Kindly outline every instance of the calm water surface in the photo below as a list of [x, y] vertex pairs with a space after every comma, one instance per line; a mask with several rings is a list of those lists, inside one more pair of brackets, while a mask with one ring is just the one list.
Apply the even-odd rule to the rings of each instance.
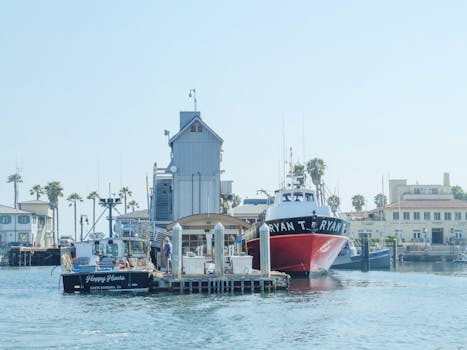
[[7, 349], [51, 348], [56, 349], [282, 349], [467, 349], [467, 266], [450, 263], [415, 264], [405, 263], [394, 272], [382, 272], [336, 271], [325, 277], [310, 279], [293, 279], [290, 291], [271, 294], [217, 295], [162, 295], [148, 294], [64, 295], [59, 288], [59, 268], [52, 271], [52, 267], [12, 268], [0, 268], [0, 347]]

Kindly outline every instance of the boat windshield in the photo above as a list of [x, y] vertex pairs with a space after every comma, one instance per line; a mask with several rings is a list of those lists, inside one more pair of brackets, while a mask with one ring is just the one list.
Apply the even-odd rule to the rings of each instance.
[[314, 202], [314, 197], [313, 193], [303, 192], [296, 192], [290, 193], [292, 192], [287, 192], [282, 194], [282, 202], [304, 202], [302, 201], [309, 202]]
[[141, 256], [141, 257], [145, 256], [146, 250], [146, 246], [145, 242], [141, 241], [125, 241], [125, 252], [124, 252], [126, 256]]
[[114, 243], [100, 243], [98, 244], [93, 244], [92, 253], [95, 254], [98, 250], [103, 256], [114, 257], [118, 256], [118, 245]]

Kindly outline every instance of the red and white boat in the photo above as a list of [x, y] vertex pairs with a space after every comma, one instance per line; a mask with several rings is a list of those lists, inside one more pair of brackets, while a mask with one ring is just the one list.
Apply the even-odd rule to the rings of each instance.
[[[343, 219], [332, 216], [330, 209], [327, 205], [317, 205], [315, 191], [298, 187], [276, 191], [274, 202], [267, 210], [265, 220], [270, 230], [270, 252], [271, 270], [280, 271], [293, 275], [307, 275], [326, 272], [330, 267], [348, 240], [344, 235], [348, 229], [349, 223]], [[260, 249], [259, 230], [256, 231], [256, 238], [247, 241], [248, 254], [253, 256], [253, 268], [260, 269]]]

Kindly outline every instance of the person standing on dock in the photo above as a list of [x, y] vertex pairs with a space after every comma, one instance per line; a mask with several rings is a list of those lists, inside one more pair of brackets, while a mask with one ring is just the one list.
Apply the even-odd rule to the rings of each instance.
[[171, 261], [172, 253], [172, 245], [168, 236], [167, 238], [166, 236], [164, 246], [163, 245], [162, 257], [164, 262], [166, 274], [167, 273], [169, 272], [169, 266], [172, 267], [172, 259]]

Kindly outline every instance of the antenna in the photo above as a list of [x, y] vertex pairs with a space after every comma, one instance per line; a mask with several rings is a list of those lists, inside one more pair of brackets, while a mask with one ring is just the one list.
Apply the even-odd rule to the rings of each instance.
[[190, 89], [188, 97], [189, 96], [191, 99], [193, 96], [194, 102], [194, 110], [196, 113], [197, 109], [197, 104], [196, 93], [196, 89]]

